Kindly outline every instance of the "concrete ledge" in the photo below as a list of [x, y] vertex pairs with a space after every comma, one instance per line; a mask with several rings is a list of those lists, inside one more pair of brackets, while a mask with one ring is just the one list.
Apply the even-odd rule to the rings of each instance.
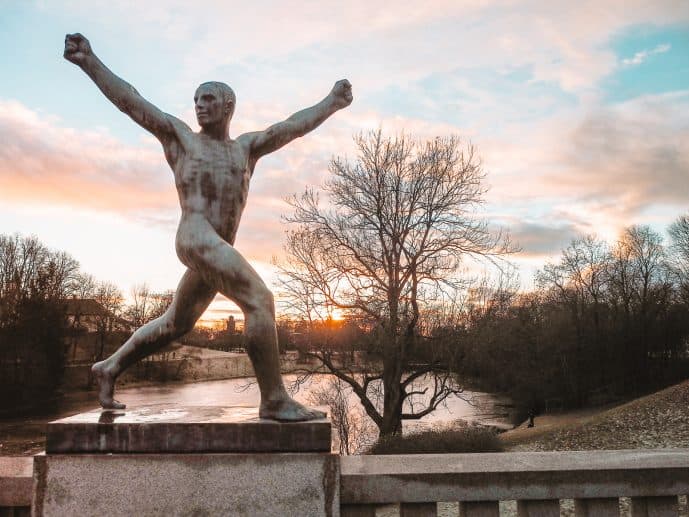
[[343, 504], [455, 501], [489, 501], [517, 499], [599, 498], [603, 497], [679, 495], [689, 493], [689, 449], [662, 449], [657, 450], [584, 451], [578, 452], [398, 455], [390, 456], [353, 456], [341, 458], [341, 500]]
[[27, 507], [31, 505], [32, 495], [32, 485], [33, 457], [0, 457], [0, 507]]

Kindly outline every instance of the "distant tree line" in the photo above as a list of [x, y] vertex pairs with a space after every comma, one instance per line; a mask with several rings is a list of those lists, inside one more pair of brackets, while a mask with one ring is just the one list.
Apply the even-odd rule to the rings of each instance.
[[[407, 364], [417, 368], [440, 363], [457, 378], [457, 385], [509, 393], [522, 409], [544, 410], [547, 406], [567, 408], [609, 402], [653, 390], [689, 377], [689, 216], [681, 216], [669, 227], [669, 242], [648, 226], [633, 226], [625, 229], [614, 244], [589, 235], [578, 237], [564, 250], [558, 260], [545, 264], [536, 274], [536, 288], [529, 292], [520, 291], [517, 273], [506, 268], [495, 278], [478, 281], [453, 299], [429, 303], [420, 311], [416, 339], [407, 352]], [[358, 379], [378, 376], [384, 360], [380, 342], [386, 338], [372, 319], [356, 318], [350, 313], [344, 320], [304, 316], [279, 322], [280, 346], [330, 361], [332, 368]], [[372, 401], [383, 395], [374, 393], [370, 383], [368, 394]]]
[[525, 404], [541, 410], [547, 405], [580, 406], [652, 390], [689, 376], [689, 217], [683, 215], [670, 226], [670, 245], [664, 245], [662, 236], [647, 226], [633, 226], [626, 229], [617, 242], [611, 244], [590, 235], [577, 238], [563, 251], [559, 260], [545, 265], [537, 274], [536, 290], [519, 294], [514, 282], [505, 277], [494, 283], [485, 282], [470, 293], [463, 319], [436, 331], [436, 337], [445, 340], [457, 370], [464, 377], [477, 379], [486, 387], [511, 393]]
[[66, 316], [59, 302], [73, 293], [77, 286], [78, 266], [76, 261], [66, 253], [51, 251], [34, 237], [24, 238], [17, 235], [12, 236], [0, 235], [0, 390], [3, 395], [0, 399], [0, 410], [31, 405], [38, 400], [45, 401], [54, 391], [60, 380], [64, 363], [64, 349], [63, 340], [67, 326]]
[[224, 323], [211, 327], [199, 326], [195, 327], [192, 331], [180, 338], [178, 341], [185, 345], [222, 351], [227, 352], [232, 352], [243, 351], [244, 343], [244, 334], [240, 331], [229, 329]]
[[144, 285], [133, 288], [131, 304], [125, 306], [122, 292], [113, 283], [96, 281], [93, 277], [80, 271], [78, 262], [66, 252], [51, 250], [35, 237], [0, 234], [0, 393], [0, 412], [12, 412], [47, 405], [56, 399], [65, 364], [76, 334], [81, 333], [79, 308], [85, 304], [71, 303], [75, 300], [95, 300], [102, 310], [89, 316], [99, 338], [95, 341], [94, 360], [104, 357], [106, 338], [116, 330], [125, 336], [132, 328], [160, 315], [171, 302], [171, 293], [153, 293]]

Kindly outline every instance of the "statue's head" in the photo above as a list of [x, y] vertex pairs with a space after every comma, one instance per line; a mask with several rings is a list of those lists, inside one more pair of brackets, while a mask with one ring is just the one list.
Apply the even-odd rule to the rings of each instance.
[[223, 122], [228, 123], [234, 113], [236, 98], [233, 90], [226, 84], [221, 82], [212, 81], [203, 83], [197, 88], [194, 96], [195, 110], [198, 122], [201, 127], [218, 124]]

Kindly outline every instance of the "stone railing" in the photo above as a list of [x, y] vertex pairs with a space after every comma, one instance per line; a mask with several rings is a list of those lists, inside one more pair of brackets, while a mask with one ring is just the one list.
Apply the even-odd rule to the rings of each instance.
[[522, 453], [371, 456], [351, 456], [341, 458], [341, 515], [345, 517], [374, 516], [378, 506], [400, 502], [400, 516], [437, 516], [437, 502], [459, 502], [461, 516], [499, 516], [499, 501], [517, 500], [517, 516], [560, 516], [560, 499], [574, 499], [574, 513], [578, 516], [620, 516], [619, 497], [631, 497], [630, 512], [632, 516], [678, 516], [678, 496], [689, 494], [689, 449], [665, 449], [661, 450], [640, 450]]
[[[580, 516], [620, 516], [619, 497], [630, 498], [629, 510], [632, 516], [653, 516], [678, 515], [678, 496], [689, 494], [689, 449], [664, 449], [658, 450], [473, 454], [371, 456], [340, 457], [340, 507], [342, 517], [374, 516], [378, 507], [399, 502], [401, 516], [434, 516], [438, 514], [438, 502], [458, 502], [461, 516], [499, 516], [499, 501], [516, 501], [516, 514], [520, 516], [560, 516], [560, 499], [574, 499], [574, 514]], [[0, 458], [0, 516], [28, 515], [32, 488], [32, 458]]]

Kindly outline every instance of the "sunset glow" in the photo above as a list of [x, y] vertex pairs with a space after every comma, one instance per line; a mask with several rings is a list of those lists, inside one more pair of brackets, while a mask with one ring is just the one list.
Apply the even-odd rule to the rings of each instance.
[[[289, 2], [206, 2], [203, 11], [189, 1], [147, 2], [113, 1], [106, 3], [74, 0], [66, 2], [5, 2], [0, 5], [0, 40], [4, 49], [0, 106], [0, 233], [34, 235], [49, 246], [73, 254], [85, 272], [115, 283], [125, 292], [144, 281], [154, 290], [174, 289], [184, 269], [175, 255], [174, 241], [179, 209], [173, 179], [158, 142], [116, 109], [78, 68], [61, 58], [65, 33], [83, 32], [103, 62], [157, 106], [196, 127], [192, 98], [195, 87], [205, 80], [222, 80], [233, 86], [238, 99], [230, 136], [264, 128], [325, 97], [336, 80], [347, 77], [353, 85], [354, 103], [311, 133], [258, 163], [236, 245], [270, 286], [275, 284], [274, 257], [281, 257], [285, 227], [280, 218], [290, 210], [283, 198], [328, 178], [328, 163], [332, 156], [354, 156], [353, 134], [381, 127], [385, 133], [405, 132], [421, 139], [456, 134], [477, 146], [490, 187], [482, 213], [493, 224], [507, 229], [523, 251], [514, 257], [525, 289], [531, 289], [533, 272], [580, 234], [591, 233], [613, 240], [629, 224], [647, 224], [664, 234], [668, 224], [689, 208], [689, 10], [684, 2], [527, 2], [475, 1], [321, 2], [305, 5]], [[241, 312], [220, 296], [201, 319], [206, 326]]]

